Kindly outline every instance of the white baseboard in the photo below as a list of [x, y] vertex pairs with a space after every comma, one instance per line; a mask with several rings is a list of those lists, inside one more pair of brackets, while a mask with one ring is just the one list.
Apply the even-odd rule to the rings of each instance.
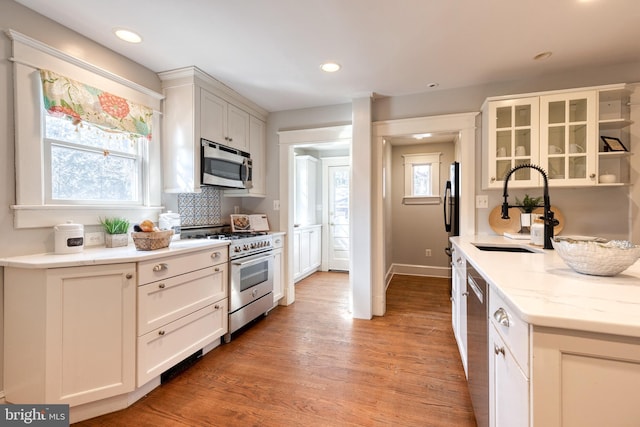
[[397, 264], [393, 263], [390, 269], [391, 276], [387, 275], [389, 281], [392, 276], [396, 274], [401, 275], [409, 275], [444, 278], [451, 278], [451, 268], [447, 267], [427, 266], [419, 265]]

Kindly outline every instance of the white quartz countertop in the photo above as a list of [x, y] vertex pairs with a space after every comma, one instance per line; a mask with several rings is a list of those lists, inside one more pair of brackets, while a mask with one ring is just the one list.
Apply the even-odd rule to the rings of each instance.
[[[553, 327], [636, 337], [640, 337], [640, 260], [619, 275], [611, 277], [590, 276], [577, 273], [564, 263], [554, 250], [546, 250], [528, 245], [527, 241], [512, 240], [501, 236], [465, 236], [451, 238], [452, 243], [459, 248], [465, 257], [487, 280], [492, 290], [502, 295], [523, 320], [533, 325]], [[482, 251], [473, 244], [481, 244], [517, 246], [525, 246], [536, 249], [538, 253], [519, 253]]]
[[169, 247], [151, 251], [138, 251], [132, 242], [127, 247], [111, 248], [100, 247], [86, 248], [81, 252], [70, 254], [62, 254], [46, 253], [5, 258], [0, 258], [0, 266], [8, 267], [37, 269], [44, 268], [54, 268], [135, 262], [160, 258], [197, 251], [208, 248], [225, 247], [229, 245], [230, 241], [226, 240], [190, 239], [171, 241]]

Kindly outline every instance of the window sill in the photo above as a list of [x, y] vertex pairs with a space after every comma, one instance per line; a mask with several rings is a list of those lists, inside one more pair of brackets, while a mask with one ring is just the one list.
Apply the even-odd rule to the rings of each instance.
[[32, 228], [51, 227], [69, 221], [85, 225], [99, 225], [99, 217], [124, 217], [128, 219], [132, 222], [138, 222], [144, 219], [157, 217], [164, 207], [156, 206], [150, 207], [115, 205], [108, 206], [92, 205], [80, 205], [76, 206], [62, 205], [12, 205], [11, 207], [14, 213], [14, 226], [16, 229], [25, 228]]
[[404, 196], [403, 199], [403, 205], [433, 205], [440, 204], [441, 200], [439, 196]]

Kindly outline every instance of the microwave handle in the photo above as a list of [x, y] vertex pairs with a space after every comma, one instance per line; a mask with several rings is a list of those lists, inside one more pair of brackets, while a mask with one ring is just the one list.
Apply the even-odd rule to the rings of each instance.
[[242, 175], [242, 179], [243, 183], [247, 189], [252, 187], [251, 182], [249, 179], [250, 170], [249, 169], [249, 163], [247, 159], [244, 159], [242, 165], [243, 171]]

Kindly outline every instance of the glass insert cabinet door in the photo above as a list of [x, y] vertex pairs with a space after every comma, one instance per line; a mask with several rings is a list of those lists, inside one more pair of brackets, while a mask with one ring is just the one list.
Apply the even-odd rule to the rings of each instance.
[[548, 173], [551, 185], [592, 185], [595, 179], [597, 141], [596, 140], [596, 91], [587, 91], [545, 96], [540, 97], [540, 154], [542, 162], [542, 166]]
[[[511, 100], [497, 101], [491, 101], [488, 105], [488, 154], [487, 152], [489, 177], [488, 187], [493, 188], [501, 188], [504, 184], [504, 180], [510, 169], [518, 165], [531, 163], [538, 164], [539, 156], [538, 140], [539, 118], [539, 97], [531, 97]], [[537, 173], [528, 168], [519, 170], [512, 174], [510, 186], [515, 187], [525, 187], [539, 184]]]

